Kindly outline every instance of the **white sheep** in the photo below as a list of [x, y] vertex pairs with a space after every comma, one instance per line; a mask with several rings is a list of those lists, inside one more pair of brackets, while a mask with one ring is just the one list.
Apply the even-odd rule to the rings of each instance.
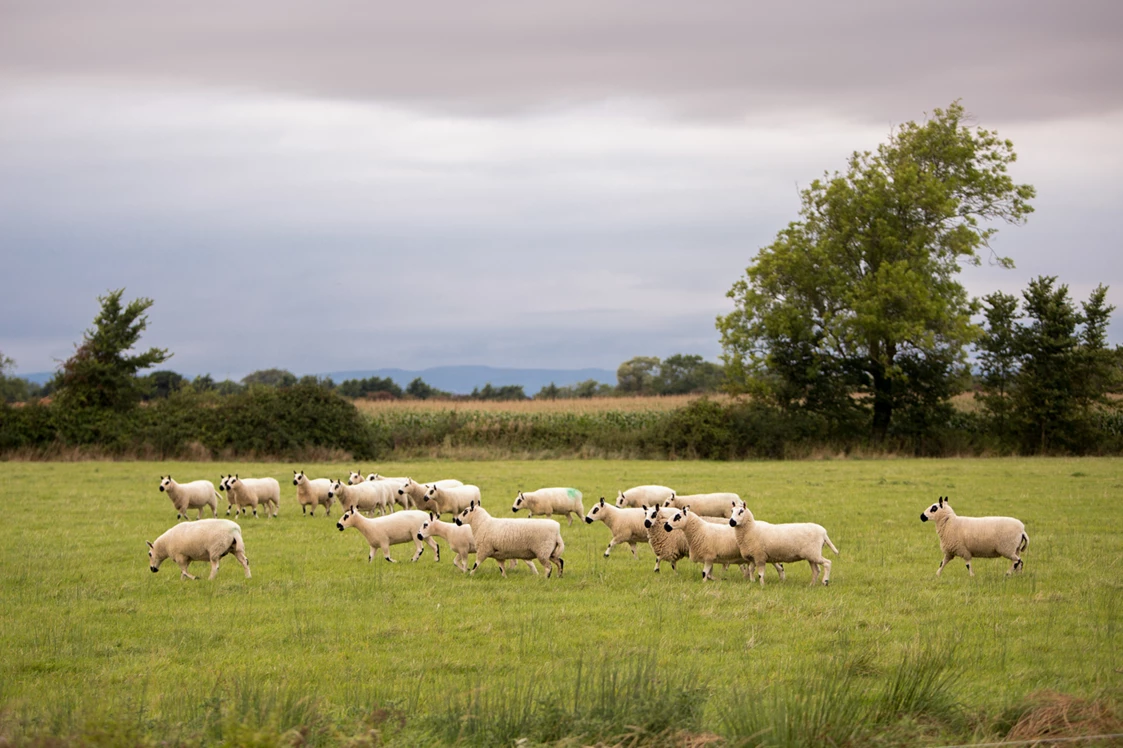
[[579, 517], [584, 515], [582, 500], [582, 494], [578, 489], [567, 487], [540, 488], [531, 492], [519, 492], [512, 506], [512, 512], [516, 513], [525, 506], [529, 516], [533, 518], [535, 514], [549, 516], [555, 514], [567, 516], [569, 526], [572, 526], [574, 514]]
[[254, 517], [257, 517], [257, 508], [259, 504], [264, 506], [265, 514], [270, 517], [270, 507], [272, 507], [272, 517], [276, 517], [279, 508], [280, 488], [277, 480], [270, 477], [241, 479], [235, 474], [226, 477], [223, 481], [227, 491], [230, 504], [227, 511], [229, 516], [231, 507], [237, 506], [244, 515], [247, 507], [252, 508]]
[[471, 569], [471, 575], [487, 558], [495, 558], [500, 565], [502, 576], [506, 577], [505, 561], [509, 559], [538, 560], [546, 569], [546, 578], [550, 577], [554, 567], [558, 568], [558, 577], [562, 576], [564, 568], [563, 554], [565, 546], [561, 535], [559, 522], [549, 519], [494, 519], [478, 502], [472, 501], [467, 508], [457, 515], [454, 521], [458, 526], [469, 525], [472, 529], [477, 549], [475, 562]]
[[[341, 532], [348, 527], [355, 527], [366, 539], [370, 547], [368, 562], [373, 560], [376, 546], [381, 549], [387, 562], [397, 562], [390, 557], [389, 549], [391, 545], [404, 543], [412, 541], [415, 545], [415, 552], [410, 561], [417, 561], [424, 551], [424, 543], [417, 538], [421, 525], [429, 518], [425, 512], [414, 510], [400, 512], [376, 518], [365, 518], [356, 508], [349, 508], [337, 523], [337, 527]], [[437, 562], [440, 556], [439, 547], [434, 539], [428, 538], [428, 543], [433, 550]]]
[[[430, 512], [426, 521], [422, 524], [417, 536], [417, 540], [424, 540], [431, 536], [444, 537], [451, 550], [456, 553], [453, 564], [462, 571], [466, 573], [468, 569], [467, 562], [469, 553], [476, 553], [476, 548], [472, 528], [467, 525], [459, 526], [454, 523], [440, 521], [438, 516]], [[532, 560], [528, 559], [524, 562], [537, 575], [538, 571]], [[510, 559], [500, 563], [507, 568], [518, 562]]]
[[[387, 483], [391, 488], [391, 496], [392, 502], [389, 509], [393, 510], [393, 504], [399, 505], [404, 509], [415, 508], [410, 496], [401, 493], [398, 488], [411, 479], [407, 477], [392, 477], [380, 475], [379, 473], [371, 473], [366, 476], [366, 481], [382, 481]], [[453, 481], [451, 485], [461, 485], [460, 481]]]
[[170, 558], [181, 568], [181, 579], [197, 579], [187, 571], [191, 561], [208, 561], [211, 566], [210, 580], [214, 579], [218, 571], [220, 558], [232, 552], [244, 568], [246, 578], [250, 578], [251, 574], [239, 525], [231, 520], [211, 518], [173, 526], [153, 542], [147, 542], [150, 570], [155, 574], [165, 559]]
[[312, 508], [309, 516], [315, 516], [316, 507], [322, 504], [325, 508], [325, 514], [330, 516], [330, 509], [334, 499], [331, 490], [331, 480], [326, 478], [309, 479], [303, 470], [294, 472], [293, 483], [297, 488], [297, 499], [302, 508], [302, 514], [306, 514], [309, 506]]
[[[678, 529], [666, 530], [665, 525], [675, 511], [674, 507], [643, 507], [645, 514], [644, 524], [648, 534], [649, 542], [656, 557], [655, 572], [660, 572], [660, 562], [666, 561], [671, 564], [672, 570], [676, 570], [676, 561], [689, 555], [689, 546], [682, 530]], [[716, 524], [724, 524], [728, 521], [723, 518], [698, 515], [703, 521]], [[777, 569], [782, 577], [783, 571], [782, 566], [777, 565]], [[722, 564], [727, 569], [729, 564]]]
[[329, 493], [329, 497], [336, 498], [344, 511], [355, 508], [361, 511], [372, 512], [378, 510], [381, 516], [392, 512], [393, 496], [393, 487], [389, 484], [384, 484], [380, 482], [363, 482], [353, 485], [349, 485], [337, 480], [332, 483]]
[[366, 478], [361, 472], [349, 471], [348, 485], [354, 485], [365, 481]]
[[419, 503], [419, 507], [425, 511], [432, 511], [438, 514], [449, 513], [455, 515], [467, 508], [472, 501], [479, 503], [481, 499], [480, 489], [472, 484], [453, 487], [443, 487], [438, 484], [429, 484], [424, 496]]
[[1023, 522], [1015, 518], [1001, 516], [979, 517], [961, 517], [956, 514], [946, 497], [940, 497], [938, 503], [930, 506], [921, 516], [921, 521], [933, 520], [944, 556], [936, 573], [938, 577], [947, 563], [956, 556], [964, 558], [970, 576], [975, 576], [970, 563], [974, 557], [987, 558], [1003, 557], [1012, 561], [1006, 575], [1023, 570], [1024, 564], [1019, 554], [1029, 545]]
[[661, 504], [675, 495], [675, 491], [669, 487], [658, 485], [640, 485], [618, 492], [618, 497], [615, 505], [622, 508], [626, 507], [637, 508], [644, 506], [653, 506]]
[[664, 523], [664, 530], [669, 532], [673, 529], [682, 529], [687, 541], [690, 561], [703, 564], [702, 580], [713, 580], [712, 569], [714, 563], [740, 565], [744, 576], [748, 576], [750, 571], [747, 560], [742, 557], [733, 528], [720, 524], [708, 522], [688, 508], [674, 509], [671, 518]]
[[[716, 517], [728, 519], [731, 515], [733, 506], [741, 500], [738, 494], [729, 492], [681, 495], [675, 494], [669, 501], [669, 505], [680, 509], [690, 506], [691, 511], [701, 516]], [[665, 501], [664, 506], [668, 505]]]
[[214, 484], [207, 480], [198, 480], [183, 484], [176, 483], [170, 475], [161, 477], [159, 491], [167, 493], [177, 511], [177, 520], [181, 518], [187, 519], [187, 512], [191, 509], [197, 509], [197, 519], [201, 519], [203, 507], [211, 507], [213, 517], [217, 517], [218, 495], [215, 490]]
[[773, 524], [756, 520], [747, 506], [742, 502], [734, 510], [729, 522], [734, 529], [737, 544], [743, 557], [754, 562], [761, 586], [764, 586], [764, 568], [767, 563], [782, 563], [807, 560], [812, 570], [812, 586], [817, 582], [821, 567], [823, 571], [822, 585], [829, 585], [832, 562], [824, 557], [822, 550], [825, 543], [837, 555], [838, 551], [822, 526], [814, 523], [793, 523]]
[[405, 508], [419, 507], [427, 492], [432, 485], [437, 485], [443, 488], [458, 487], [464, 485], [461, 481], [453, 479], [444, 479], [425, 484], [417, 482], [408, 477], [403, 480], [396, 493], [395, 501]]
[[627, 543], [635, 559], [637, 555], [636, 544], [649, 542], [648, 534], [644, 524], [645, 512], [644, 508], [619, 508], [605, 502], [603, 496], [599, 501], [593, 505], [584, 519], [588, 525], [600, 519], [612, 533], [612, 537], [603, 555], [608, 558], [613, 547], [618, 544]]

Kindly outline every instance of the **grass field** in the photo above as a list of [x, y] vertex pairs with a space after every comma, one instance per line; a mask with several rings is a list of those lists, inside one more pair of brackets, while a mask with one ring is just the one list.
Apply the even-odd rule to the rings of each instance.
[[[1087, 729], [1113, 730], [1123, 694], [1123, 635], [1120, 630], [1123, 553], [1123, 459], [989, 459], [714, 463], [613, 461], [462, 462], [338, 465], [111, 463], [7, 463], [0, 509], [0, 745], [47, 737], [97, 744], [417, 745], [456, 742], [495, 745], [559, 740], [681, 744], [942, 744], [1004, 737], [1041, 691], [1056, 691], [1096, 703], [1103, 719]], [[407, 562], [413, 546], [395, 546], [397, 564], [367, 563], [367, 545], [356, 531], [337, 532], [334, 519], [300, 517], [291, 480], [293, 466], [315, 475], [343, 475], [350, 468], [431, 479], [451, 476], [480, 486], [488, 510], [506, 517], [517, 490], [571, 484], [585, 492], [585, 505], [635, 483], [664, 483], [684, 492], [732, 490], [744, 496], [760, 520], [821, 522], [839, 549], [829, 588], [810, 588], [808, 565], [789, 565], [785, 584], [769, 570], [764, 590], [717, 569], [715, 583], [701, 583], [699, 568], [685, 560], [656, 576], [649, 547], [634, 561], [625, 546], [601, 558], [610, 535], [603, 524], [564, 526], [565, 578], [545, 580], [521, 566], [504, 581], [493, 561], [470, 578], [454, 570], [450, 554]], [[152, 575], [144, 544], [175, 523], [174, 509], [157, 487], [161, 472], [187, 480], [233, 471], [282, 480], [281, 517], [241, 521], [254, 578], [227, 556], [215, 581], [182, 582], [172, 561]], [[957, 559], [936, 579], [940, 553], [934, 528], [918, 516], [938, 495], [949, 495], [960, 515], [1011, 514], [1025, 521], [1030, 540], [1024, 573], [1007, 579], [1005, 559], [977, 560], [973, 580]]]

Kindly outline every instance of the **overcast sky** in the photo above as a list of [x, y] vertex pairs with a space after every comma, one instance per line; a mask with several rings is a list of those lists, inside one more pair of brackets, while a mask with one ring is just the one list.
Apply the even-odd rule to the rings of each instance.
[[[0, 350], [24, 373], [52, 370], [71, 353], [98, 310], [97, 296], [118, 287], [155, 301], [142, 343], [171, 349], [170, 369], [223, 379], [276, 365], [300, 374], [352, 369], [474, 364], [544, 368], [614, 367], [632, 356], [696, 353], [715, 360], [720, 351], [714, 318], [732, 309], [725, 293], [753, 258], [798, 211], [798, 189], [828, 170], [842, 169], [851, 151], [877, 147], [895, 126], [960, 98], [979, 124], [1012, 139], [1019, 156], [1012, 176], [1037, 187], [1036, 212], [1023, 227], [1003, 227], [992, 247], [1015, 260], [1017, 269], [969, 268], [962, 277], [972, 293], [1019, 292], [1038, 274], [1058, 275], [1080, 301], [1099, 283], [1111, 285], [1110, 302], [1123, 309], [1123, 259], [1116, 220], [1123, 200], [1123, 3], [1006, 1], [781, 3], [578, 0], [559, 2], [284, 2], [272, 0], [182, 3], [0, 1], [0, 246], [4, 279], [0, 303]], [[1109, 337], [1123, 343], [1123, 313], [1115, 313]]]

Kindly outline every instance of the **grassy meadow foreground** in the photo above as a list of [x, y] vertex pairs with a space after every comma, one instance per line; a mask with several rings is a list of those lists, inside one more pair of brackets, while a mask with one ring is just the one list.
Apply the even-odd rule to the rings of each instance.
[[[1098, 704], [1101, 718], [1086, 730], [1112, 732], [1123, 696], [1123, 581], [1123, 459], [890, 460], [747, 463], [603, 461], [425, 462], [348, 465], [119, 462], [7, 463], [0, 509], [0, 745], [50, 737], [100, 744], [408, 745], [462, 743], [488, 745], [565, 741], [685, 744], [768, 744], [939, 744], [1005, 737], [1033, 707], [1035, 695], [1050, 690]], [[337, 532], [334, 516], [302, 517], [291, 481], [293, 467], [314, 476], [345, 476], [348, 467], [429, 480], [451, 476], [480, 486], [488, 510], [507, 517], [517, 490], [569, 484], [583, 491], [586, 504], [637, 483], [666, 483], [683, 493], [730, 489], [744, 496], [759, 520], [820, 522], [838, 547], [829, 588], [811, 587], [807, 564], [790, 564], [783, 584], [769, 568], [764, 589], [715, 568], [716, 583], [701, 583], [699, 567], [686, 560], [653, 575], [654, 555], [643, 545], [635, 561], [625, 545], [602, 557], [610, 535], [603, 523], [565, 525], [565, 576], [547, 580], [520, 566], [503, 581], [493, 560], [469, 578], [453, 568], [451, 552], [409, 563], [412, 545], [392, 548], [397, 564], [367, 560], [368, 545], [356, 531]], [[227, 556], [215, 581], [182, 582], [173, 561], [149, 573], [145, 545], [176, 522], [174, 507], [157, 488], [161, 472], [185, 481], [237, 470], [243, 477], [273, 475], [283, 484], [279, 519], [240, 519], [254, 578]], [[1030, 539], [1024, 573], [1007, 579], [1005, 559], [977, 559], [973, 580], [958, 558], [936, 579], [941, 556], [935, 529], [918, 515], [941, 494], [963, 515], [1013, 514], [1025, 522]]]

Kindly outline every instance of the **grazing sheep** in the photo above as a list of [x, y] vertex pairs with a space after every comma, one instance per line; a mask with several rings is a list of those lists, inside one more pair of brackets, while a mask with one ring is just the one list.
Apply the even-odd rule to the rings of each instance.
[[686, 537], [689, 549], [689, 557], [691, 561], [703, 564], [702, 580], [713, 580], [712, 569], [714, 563], [729, 564], [737, 564], [741, 566], [743, 575], [747, 577], [750, 570], [738, 547], [734, 529], [721, 524], [707, 522], [688, 508], [674, 509], [671, 518], [664, 523], [664, 530], [669, 533], [674, 529], [681, 529]]
[[211, 507], [213, 517], [217, 517], [217, 500], [218, 496], [213, 484], [207, 480], [198, 480], [183, 484], [176, 483], [170, 475], [161, 477], [159, 491], [167, 493], [177, 511], [177, 520], [181, 518], [187, 519], [187, 512], [191, 509], [197, 509], [197, 519], [201, 519], [203, 507]]
[[764, 568], [767, 563], [807, 560], [812, 570], [812, 586], [818, 581], [820, 567], [823, 571], [822, 585], [829, 585], [832, 562], [823, 556], [822, 549], [825, 543], [837, 555], [838, 551], [822, 526], [814, 523], [795, 523], [773, 524], [756, 520], [747, 506], [742, 502], [734, 510], [729, 522], [734, 529], [737, 544], [743, 557], [754, 562], [761, 586], [764, 586]]
[[391, 485], [378, 482], [363, 482], [353, 485], [349, 485], [337, 480], [332, 483], [329, 497], [338, 498], [340, 504], [344, 511], [354, 508], [371, 513], [378, 509], [380, 515], [384, 515], [392, 512], [393, 494], [393, 489]]
[[495, 519], [475, 501], [471, 501], [468, 507], [457, 515], [454, 521], [458, 526], [469, 525], [472, 529], [477, 549], [475, 562], [471, 569], [471, 575], [488, 558], [495, 558], [500, 565], [502, 576], [506, 578], [504, 563], [507, 559], [538, 560], [546, 569], [546, 578], [550, 577], [554, 567], [558, 568], [558, 577], [562, 576], [564, 568], [563, 552], [565, 546], [561, 535], [559, 522], [549, 519]]
[[[458, 526], [454, 523], [443, 522], [434, 513], [429, 513], [428, 518], [422, 525], [417, 535], [417, 540], [423, 540], [431, 536], [436, 536], [445, 538], [449, 545], [450, 549], [456, 553], [453, 564], [464, 572], [468, 572], [467, 562], [469, 553], [476, 553], [476, 548], [471, 526], [466, 525]], [[539, 573], [533, 561], [528, 559], [524, 561], [535, 574]], [[500, 563], [508, 568], [517, 561], [510, 559]]]
[[622, 508], [626, 507], [639, 508], [643, 506], [653, 506], [661, 504], [675, 495], [675, 491], [669, 487], [658, 485], [643, 485], [630, 488], [624, 491], [619, 491], [616, 506]]
[[[661, 561], [668, 561], [675, 571], [677, 560], [689, 556], [689, 547], [683, 530], [675, 529], [668, 532], [665, 528], [665, 522], [669, 520], [675, 511], [675, 507], [644, 507], [645, 515], [644, 523], [652, 549], [656, 556], [655, 572], [659, 572]], [[716, 524], [725, 524], [726, 518], [699, 516], [703, 521]], [[777, 564], [777, 570], [783, 579], [783, 570], [782, 565]], [[729, 564], [722, 564], [727, 569]]]
[[449, 513], [455, 515], [467, 508], [472, 501], [479, 503], [481, 499], [480, 489], [474, 485], [465, 485], [454, 487], [442, 487], [438, 484], [429, 484], [424, 496], [419, 503], [419, 507], [425, 511], [433, 511], [438, 514]]
[[543, 488], [530, 492], [519, 492], [512, 506], [512, 512], [516, 513], [525, 505], [531, 518], [536, 514], [549, 516], [553, 514], [564, 515], [568, 517], [568, 525], [572, 526], [574, 514], [579, 517], [583, 515], [582, 493], [574, 488], [562, 487]]
[[[355, 527], [366, 539], [370, 547], [368, 562], [373, 560], [376, 546], [382, 549], [386, 562], [397, 562], [390, 557], [389, 549], [391, 545], [413, 541], [416, 550], [410, 561], [417, 561], [424, 551], [424, 544], [417, 536], [421, 526], [429, 517], [426, 513], [414, 510], [400, 512], [376, 518], [366, 518], [353, 507], [346, 510], [336, 525], [341, 532], [348, 527]], [[436, 561], [440, 561], [439, 545], [430, 537], [427, 542], [434, 551]]]
[[246, 578], [250, 578], [251, 574], [240, 529], [237, 523], [229, 520], [211, 518], [174, 526], [161, 535], [153, 542], [147, 542], [150, 570], [155, 574], [165, 559], [170, 558], [181, 568], [181, 579], [197, 579], [187, 571], [191, 561], [210, 561], [211, 573], [209, 579], [213, 580], [217, 574], [221, 557], [232, 552], [244, 568]]
[[644, 524], [645, 514], [645, 508], [619, 508], [605, 502], [603, 496], [599, 501], [594, 504], [584, 519], [587, 524], [591, 524], [597, 520], [603, 521], [612, 533], [612, 538], [603, 555], [608, 558], [613, 547], [618, 544], [628, 543], [634, 558], [637, 558], [636, 544], [649, 542], [648, 534]]
[[742, 500], [737, 493], [723, 493], [696, 494], [686, 495], [675, 495], [671, 497], [669, 505], [680, 509], [690, 506], [691, 511], [701, 516], [718, 517], [726, 519], [730, 517], [734, 505]]
[[444, 479], [426, 484], [417, 483], [410, 478], [405, 478], [402, 484], [397, 490], [395, 501], [405, 508], [419, 507], [431, 485], [437, 485], [443, 488], [459, 487], [464, 484], [458, 480], [452, 479]]
[[955, 555], [964, 558], [970, 576], [975, 576], [970, 563], [974, 557], [987, 558], [1003, 557], [1012, 561], [1006, 575], [1023, 570], [1024, 564], [1019, 554], [1028, 547], [1028, 536], [1021, 521], [1011, 517], [996, 516], [986, 517], [960, 517], [955, 513], [946, 497], [940, 497], [938, 503], [931, 506], [921, 514], [921, 522], [933, 519], [944, 556], [935, 575], [940, 576], [943, 568]]
[[309, 516], [315, 516], [315, 511], [318, 505], [324, 505], [326, 515], [330, 517], [330, 509], [334, 500], [331, 490], [331, 480], [326, 478], [308, 479], [303, 470], [294, 472], [293, 484], [297, 487], [297, 498], [302, 507], [302, 514], [307, 513], [308, 507], [312, 507]]
[[253, 509], [253, 516], [257, 518], [257, 508], [259, 504], [264, 505], [265, 512], [268, 517], [272, 506], [272, 517], [276, 518], [279, 507], [280, 490], [278, 481], [272, 477], [240, 479], [237, 473], [224, 479], [230, 505], [226, 513], [230, 515], [230, 507], [238, 506], [244, 515], [247, 506]]

